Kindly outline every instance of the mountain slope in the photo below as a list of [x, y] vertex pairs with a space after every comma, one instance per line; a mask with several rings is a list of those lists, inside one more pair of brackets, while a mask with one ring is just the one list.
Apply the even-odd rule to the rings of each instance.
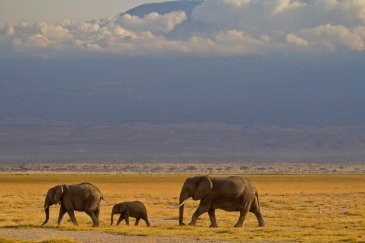
[[170, 2], [155, 3], [147, 4], [143, 4], [131, 9], [126, 12], [121, 14], [120, 16], [124, 15], [125, 14], [136, 15], [134, 16], [142, 17], [148, 14], [153, 12], [157, 12], [159, 14], [166, 14], [170, 12], [177, 11], [183, 11], [188, 15], [186, 16], [191, 16], [192, 13], [194, 8], [199, 5], [203, 1], [168, 1]]

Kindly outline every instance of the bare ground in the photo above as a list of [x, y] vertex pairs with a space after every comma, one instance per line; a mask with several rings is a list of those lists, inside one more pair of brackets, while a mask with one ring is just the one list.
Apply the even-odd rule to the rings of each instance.
[[129, 163], [107, 162], [76, 162], [72, 163], [60, 162], [38, 162], [16, 163], [10, 163], [0, 162], [0, 173], [71, 173], [105, 173], [128, 174], [187, 174], [192, 173], [215, 174], [219, 173], [228, 174], [278, 174], [319, 173], [323, 174], [328, 173], [342, 173], [351, 174], [365, 173], [365, 163], [354, 163], [326, 162], [321, 163], [297, 162], [249, 162], [221, 163], [171, 163], [173, 162], [165, 163], [158, 162], [152, 163]]
[[73, 240], [77, 242], [90, 243], [108, 242], [109, 243], [118, 242], [133, 243], [137, 242], [148, 243], [152, 243], [156, 242], [163, 243], [192, 242], [201, 243], [213, 243], [218, 241], [209, 240], [196, 238], [189, 238], [189, 239], [169, 237], [158, 237], [126, 236], [108, 233], [91, 231], [61, 231], [53, 229], [30, 229], [8, 228], [0, 228], [0, 238], [22, 240], [41, 241], [45, 241], [55, 239], [64, 239]]

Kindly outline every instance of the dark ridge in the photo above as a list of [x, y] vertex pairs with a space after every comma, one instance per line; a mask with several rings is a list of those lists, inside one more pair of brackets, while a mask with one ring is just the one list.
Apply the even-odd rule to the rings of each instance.
[[159, 14], [166, 14], [170, 12], [182, 10], [183, 11], [189, 16], [191, 16], [193, 9], [198, 5], [202, 3], [202, 1], [168, 1], [170, 2], [155, 3], [147, 4], [143, 4], [131, 9], [126, 12], [121, 14], [121, 16], [125, 14], [136, 15], [134, 16], [142, 17], [148, 14], [153, 12], [157, 12]]

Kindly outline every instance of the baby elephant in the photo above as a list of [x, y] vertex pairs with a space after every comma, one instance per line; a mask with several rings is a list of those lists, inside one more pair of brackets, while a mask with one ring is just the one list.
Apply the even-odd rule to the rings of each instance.
[[125, 219], [127, 225], [129, 225], [129, 217], [137, 218], [136, 219], [135, 225], [137, 226], [139, 222], [140, 219], [142, 219], [146, 222], [147, 226], [151, 226], [148, 220], [147, 211], [145, 205], [139, 201], [134, 201], [132, 202], [124, 202], [117, 204], [114, 205], [111, 214], [111, 225], [113, 225], [113, 218], [114, 214], [120, 214], [120, 216], [117, 222], [117, 225], [119, 225], [121, 221]]

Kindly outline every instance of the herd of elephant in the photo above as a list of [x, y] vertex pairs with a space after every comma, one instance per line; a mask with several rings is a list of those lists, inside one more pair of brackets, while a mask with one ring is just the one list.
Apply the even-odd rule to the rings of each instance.
[[[255, 186], [249, 179], [236, 176], [224, 178], [217, 178], [204, 176], [186, 178], [181, 190], [179, 200], [179, 225], [184, 225], [183, 221], [184, 207], [185, 201], [191, 197], [195, 200], [200, 200], [200, 204], [192, 216], [191, 222], [188, 224], [194, 226], [199, 216], [204, 213], [208, 212], [211, 224], [210, 227], [217, 227], [215, 212], [216, 209], [221, 209], [227, 211], [239, 211], [240, 215], [235, 227], [242, 227], [246, 216], [249, 211], [256, 216], [260, 227], [264, 227], [265, 223], [260, 211], [259, 199], [257, 190]], [[94, 227], [99, 227], [99, 221], [100, 203], [103, 198], [102, 194], [98, 188], [90, 183], [82, 183], [73, 185], [58, 185], [48, 190], [45, 200], [44, 207], [46, 218], [43, 225], [47, 223], [49, 219], [49, 207], [55, 204], [60, 204], [60, 208], [58, 222], [59, 226], [64, 215], [67, 212], [73, 224], [78, 225], [73, 211], [83, 211], [91, 217]], [[124, 219], [129, 226], [129, 217], [137, 218], [135, 224], [136, 226], [142, 218], [150, 227], [146, 208], [144, 204], [138, 201], [124, 202], [114, 205], [111, 212], [111, 225], [113, 225], [113, 215], [120, 214], [117, 224], [119, 225]]]

